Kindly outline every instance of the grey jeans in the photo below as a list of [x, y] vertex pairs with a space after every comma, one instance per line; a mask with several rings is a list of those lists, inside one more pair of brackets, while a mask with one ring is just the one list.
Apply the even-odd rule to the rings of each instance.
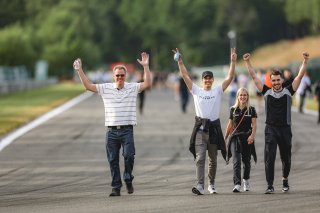
[[195, 147], [196, 155], [196, 168], [197, 184], [204, 186], [205, 172], [205, 164], [206, 152], [208, 149], [208, 172], [209, 184], [214, 185], [215, 178], [216, 174], [217, 164], [217, 145], [215, 144], [210, 144], [209, 141], [209, 134], [208, 132], [204, 132], [201, 130], [199, 130], [196, 135]]

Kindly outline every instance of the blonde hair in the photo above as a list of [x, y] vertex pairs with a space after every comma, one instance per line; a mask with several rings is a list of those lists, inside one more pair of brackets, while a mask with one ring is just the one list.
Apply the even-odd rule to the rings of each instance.
[[236, 99], [235, 103], [232, 107], [236, 108], [235, 109], [240, 106], [239, 100], [238, 98], [241, 92], [245, 92], [247, 95], [247, 103], [245, 105], [247, 108], [247, 115], [251, 114], [249, 112], [250, 105], [249, 94], [249, 93], [247, 89], [243, 87], [242, 87], [240, 88], [239, 88], [236, 94]]
[[114, 65], [113, 72], [118, 69], [121, 69], [125, 71], [126, 74], [127, 72], [127, 67], [126, 69], [125, 65], [116, 65], [115, 67]]

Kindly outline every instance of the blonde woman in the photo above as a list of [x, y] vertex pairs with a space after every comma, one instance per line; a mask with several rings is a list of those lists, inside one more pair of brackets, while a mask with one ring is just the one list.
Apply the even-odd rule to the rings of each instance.
[[233, 175], [234, 185], [233, 192], [241, 192], [241, 159], [244, 165], [243, 178], [243, 191], [250, 191], [250, 187], [249, 183], [251, 166], [251, 156], [252, 154], [256, 163], [257, 159], [254, 144], [254, 139], [256, 132], [256, 124], [257, 114], [255, 109], [252, 105], [251, 107], [249, 101], [249, 96], [248, 92], [246, 88], [239, 88], [237, 92], [235, 104], [230, 108], [230, 114], [226, 130], [225, 137], [225, 141], [229, 136], [228, 145], [227, 143], [228, 151], [227, 162], [232, 155], [233, 161], [233, 167], [234, 177]]

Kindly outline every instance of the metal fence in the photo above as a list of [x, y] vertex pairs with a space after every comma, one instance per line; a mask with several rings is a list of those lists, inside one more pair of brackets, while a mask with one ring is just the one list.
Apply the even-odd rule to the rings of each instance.
[[24, 66], [9, 67], [1, 66], [0, 67], [0, 95], [2, 95], [14, 92], [28, 90], [45, 86], [58, 83], [57, 82], [57, 78], [53, 78], [38, 80], [31, 78], [30, 74]]

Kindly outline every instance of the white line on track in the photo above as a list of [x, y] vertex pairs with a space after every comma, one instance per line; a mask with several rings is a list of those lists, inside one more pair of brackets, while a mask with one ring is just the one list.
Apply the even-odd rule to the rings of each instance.
[[6, 136], [4, 138], [0, 139], [0, 152], [7, 146], [13, 142], [13, 141], [26, 133], [32, 129], [47, 121], [57, 115], [65, 111], [75, 105], [88, 98], [94, 94], [94, 93], [90, 92], [86, 92], [74, 98], [62, 105], [46, 113], [27, 124], [17, 129], [10, 133]]

